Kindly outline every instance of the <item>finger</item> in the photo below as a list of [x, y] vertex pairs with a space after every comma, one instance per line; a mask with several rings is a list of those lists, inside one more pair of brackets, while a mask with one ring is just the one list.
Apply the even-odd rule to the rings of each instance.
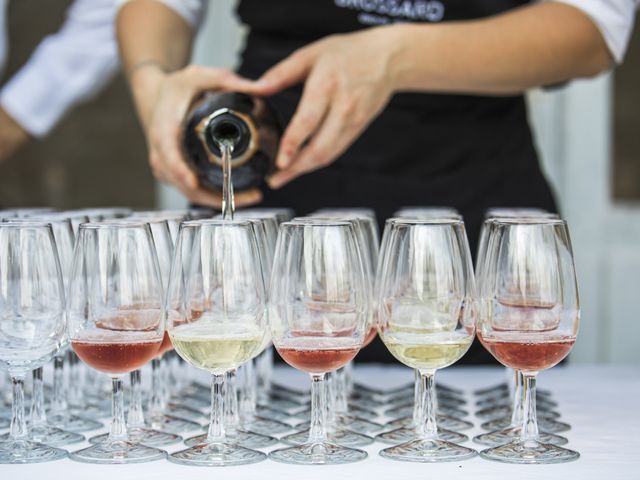
[[240, 76], [231, 70], [197, 65], [191, 65], [185, 69], [186, 81], [193, 92], [197, 93], [207, 89], [242, 90], [253, 88], [255, 82]]
[[234, 199], [236, 207], [239, 207], [256, 204], [262, 201], [262, 192], [258, 189], [253, 189], [245, 191], [234, 193]]
[[324, 118], [329, 107], [329, 92], [323, 84], [312, 75], [305, 86], [302, 97], [294, 114], [282, 137], [276, 161], [276, 166], [281, 169], [285, 169], [297, 154], [301, 147], [316, 131]]
[[271, 176], [268, 182], [271, 187], [275, 189], [279, 188], [300, 176], [328, 165], [334, 161], [355, 139], [361, 129], [354, 124], [345, 121], [346, 114], [344, 108], [334, 104], [320, 128], [309, 144], [301, 151], [288, 168], [282, 170]]
[[298, 50], [268, 70], [255, 82], [251, 86], [250, 92], [256, 95], [267, 96], [271, 95], [303, 81], [308, 75], [314, 63], [315, 57], [315, 50], [311, 45]]

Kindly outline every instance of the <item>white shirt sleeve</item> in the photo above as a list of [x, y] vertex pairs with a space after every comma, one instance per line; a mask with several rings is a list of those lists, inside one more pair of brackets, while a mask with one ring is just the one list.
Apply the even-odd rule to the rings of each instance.
[[[200, 27], [205, 16], [208, 4], [208, 0], [155, 0], [163, 4], [178, 14], [191, 26], [196, 29]], [[134, 0], [117, 0], [118, 8], [119, 9], [125, 4]]]
[[27, 62], [9, 81], [0, 93], [0, 105], [33, 136], [42, 137], [48, 134], [66, 112], [78, 103], [89, 98], [101, 90], [113, 77], [119, 64], [114, 25], [116, 0], [76, 0], [68, 10], [65, 22], [59, 31], [46, 37], [38, 46]]
[[552, 0], [562, 3], [568, 4], [582, 11], [591, 18], [600, 31], [616, 63], [622, 63], [633, 29], [636, 11], [640, 5], [640, 0]]

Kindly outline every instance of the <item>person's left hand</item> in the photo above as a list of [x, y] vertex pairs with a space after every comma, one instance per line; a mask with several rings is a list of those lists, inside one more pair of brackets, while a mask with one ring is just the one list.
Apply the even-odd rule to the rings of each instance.
[[253, 94], [267, 96], [304, 81], [304, 90], [296, 111], [282, 137], [276, 163], [277, 170], [267, 182], [273, 188], [278, 188], [299, 176], [325, 166], [336, 160], [354, 141], [387, 104], [394, 90], [390, 66], [395, 48], [390, 27], [377, 27], [360, 32], [326, 37], [298, 50], [266, 72], [254, 85]]

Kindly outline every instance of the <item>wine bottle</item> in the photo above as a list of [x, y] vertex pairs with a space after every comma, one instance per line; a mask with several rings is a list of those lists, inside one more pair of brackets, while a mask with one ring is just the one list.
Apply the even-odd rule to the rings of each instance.
[[193, 105], [186, 117], [183, 142], [188, 161], [197, 174], [202, 185], [215, 190], [223, 190], [223, 174], [221, 145], [230, 145], [232, 150], [231, 165], [232, 174], [231, 178], [234, 189], [239, 191], [257, 187], [263, 183], [265, 178], [273, 169], [279, 142], [282, 132], [282, 127], [276, 113], [265, 99], [236, 92], [206, 92]]

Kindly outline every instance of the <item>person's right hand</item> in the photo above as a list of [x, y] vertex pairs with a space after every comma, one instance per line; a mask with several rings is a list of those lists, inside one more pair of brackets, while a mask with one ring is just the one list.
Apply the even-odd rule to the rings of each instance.
[[[152, 79], [138, 89], [134, 86], [138, 110], [146, 133], [149, 151], [149, 163], [153, 173], [157, 179], [175, 186], [193, 203], [220, 208], [222, 204], [222, 193], [201, 187], [195, 174], [186, 163], [181, 145], [183, 120], [194, 99], [205, 90], [232, 90], [241, 91], [250, 88], [250, 82], [229, 70], [193, 65], [169, 74], [162, 73], [159, 69], [142, 75]], [[235, 205], [241, 206], [260, 202], [262, 195], [258, 188], [235, 193]]]

